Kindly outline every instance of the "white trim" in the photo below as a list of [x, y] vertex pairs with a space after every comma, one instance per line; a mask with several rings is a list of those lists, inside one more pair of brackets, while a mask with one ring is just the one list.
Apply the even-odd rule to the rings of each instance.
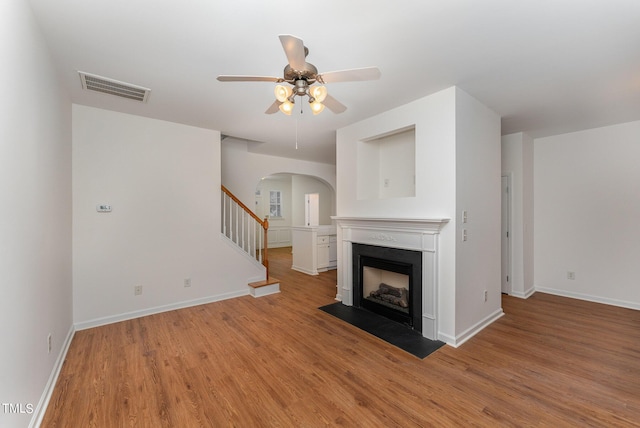
[[142, 317], [168, 311], [206, 304], [210, 303], [234, 298], [244, 296], [249, 294], [248, 290], [233, 292], [186, 301], [150, 308], [142, 310], [125, 313], [112, 316], [104, 317], [75, 324], [76, 331], [82, 330], [123, 321]]
[[490, 315], [469, 328], [460, 334], [454, 337], [441, 333], [438, 334], [438, 339], [443, 341], [449, 345], [457, 348], [482, 330], [489, 325], [498, 319], [505, 315], [501, 307]]
[[270, 218], [269, 226], [267, 240], [268, 238], [268, 248], [278, 248], [292, 246], [292, 226], [277, 226], [275, 221], [272, 223]]
[[598, 303], [621, 307], [631, 309], [640, 310], [640, 304], [633, 302], [624, 301], [620, 300], [595, 296], [563, 290], [536, 286], [535, 291], [559, 296], [571, 298]]
[[256, 288], [249, 286], [249, 292], [252, 297], [257, 298], [269, 295], [274, 294], [280, 293], [279, 283], [274, 283], [276, 284], [272, 284], [265, 286]]
[[[515, 254], [516, 250], [513, 244], [513, 238], [514, 234], [513, 230], [512, 213], [515, 212], [513, 205], [515, 203], [512, 196], [512, 172], [510, 172], [501, 174], [501, 180], [506, 177], [507, 183], [507, 206], [506, 221], [508, 234], [507, 243], [508, 243], [506, 264], [507, 264], [506, 274], [508, 279], [506, 286], [508, 290], [505, 294], [512, 295], [516, 293], [523, 294], [519, 292], [514, 292], [513, 282], [514, 278], [513, 271], [513, 262], [516, 258]], [[505, 219], [501, 219], [501, 235], [503, 231], [502, 227]], [[502, 280], [505, 278], [501, 278], [501, 292], [505, 293], [502, 289]], [[505, 261], [502, 258], [502, 248], [501, 251], [501, 263]], [[501, 212], [504, 201], [501, 199]], [[501, 198], [504, 196], [501, 190]], [[501, 269], [501, 277], [502, 275], [502, 267]], [[502, 242], [502, 235], [501, 237], [501, 244]]]
[[59, 376], [69, 348], [76, 330], [72, 324], [69, 330], [57, 359], [54, 365], [42, 395], [34, 411], [33, 415], [29, 424], [29, 428], [35, 428], [40, 426], [46, 412], [50, 400]]
[[527, 299], [528, 298], [535, 293], [536, 289], [532, 287], [523, 292], [517, 291], [513, 291], [512, 289], [512, 294], [511, 292], [510, 296], [519, 298], [523, 299]]
[[409, 230], [420, 230], [425, 232], [438, 233], [448, 223], [450, 219], [446, 218], [431, 219], [423, 218], [393, 218], [371, 217], [348, 217], [332, 216], [331, 219], [336, 221], [343, 227], [372, 227], [378, 229], [388, 228], [398, 230], [406, 229]]
[[[284, 220], [284, 217], [282, 217], [283, 205], [283, 191], [279, 190], [269, 190], [269, 202], [268, 200], [269, 210], [268, 208], [269, 215], [266, 217], [270, 220], [272, 219], [276, 220], [279, 219]], [[271, 205], [277, 205], [278, 209], [280, 215], [271, 216]], [[277, 193], [277, 197], [278, 201], [276, 204], [272, 204], [272, 198], [274, 193]]]
[[308, 275], [315, 276], [319, 275], [318, 271], [314, 271], [301, 267], [295, 266], [297, 265], [293, 265], [292, 264], [291, 269]]

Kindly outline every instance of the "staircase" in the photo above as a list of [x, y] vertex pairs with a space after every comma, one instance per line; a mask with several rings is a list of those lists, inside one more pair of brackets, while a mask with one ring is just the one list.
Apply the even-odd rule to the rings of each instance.
[[267, 235], [269, 224], [267, 217], [263, 221], [225, 187], [221, 186], [221, 198], [222, 216], [221, 233], [249, 259], [253, 262], [261, 264], [265, 267], [265, 280], [249, 283], [249, 293], [254, 297], [260, 297], [279, 292], [279, 280], [269, 276], [268, 249]]

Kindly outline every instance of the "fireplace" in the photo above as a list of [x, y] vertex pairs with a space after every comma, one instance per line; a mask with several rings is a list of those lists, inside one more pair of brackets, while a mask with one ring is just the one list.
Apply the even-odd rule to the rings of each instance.
[[353, 276], [353, 306], [363, 308], [404, 324], [420, 332], [422, 331], [421, 313], [422, 305], [422, 256], [421, 252], [409, 250], [353, 243], [352, 248]]
[[[343, 217], [332, 217], [337, 223], [338, 239], [341, 244], [338, 249], [338, 279], [336, 299], [348, 306], [364, 307], [370, 310], [375, 303], [374, 311], [386, 311], [385, 315], [411, 326], [425, 337], [434, 340], [438, 339], [437, 297], [438, 293], [438, 235], [449, 219], [381, 218]], [[392, 290], [384, 299], [395, 301], [398, 292], [402, 298], [402, 287], [407, 289], [407, 308], [400, 308], [396, 305], [389, 308], [386, 304], [369, 300], [372, 291], [379, 290], [381, 283], [399, 290]], [[373, 285], [364, 290], [360, 287], [360, 278], [373, 277]]]

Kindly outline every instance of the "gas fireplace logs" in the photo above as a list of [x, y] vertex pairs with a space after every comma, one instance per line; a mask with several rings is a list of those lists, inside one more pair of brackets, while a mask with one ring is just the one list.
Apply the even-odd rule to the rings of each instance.
[[384, 301], [404, 308], [408, 307], [407, 289], [394, 287], [384, 283], [380, 283], [378, 290], [370, 292], [370, 297]]

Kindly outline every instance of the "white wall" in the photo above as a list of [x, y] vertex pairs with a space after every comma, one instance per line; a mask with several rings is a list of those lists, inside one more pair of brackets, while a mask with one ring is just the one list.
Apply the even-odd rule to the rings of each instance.
[[[77, 105], [73, 105], [73, 247], [74, 319], [79, 328], [130, 318], [165, 309], [247, 294], [247, 281], [260, 275], [261, 271], [245, 260], [222, 239], [220, 231], [220, 132]], [[96, 213], [96, 204], [111, 204], [112, 213]], [[134, 296], [134, 285], [143, 285], [143, 295]], [[184, 278], [191, 278], [191, 287], [184, 288]]]
[[[24, 413], [16, 413], [0, 408], [0, 427], [25, 427], [41, 417], [40, 399], [45, 400], [51, 376], [62, 364], [58, 359], [65, 350], [72, 333], [71, 220], [71, 102], [61, 88], [44, 41], [25, 1], [5, 0], [0, 3], [0, 79], [3, 83], [0, 107], [0, 267], [2, 274], [2, 295], [0, 299], [0, 324], [2, 328], [2, 343], [0, 353], [0, 403], [20, 405]], [[46, 337], [52, 333], [52, 351], [48, 353]]]
[[534, 286], [533, 273], [534, 269], [533, 240], [534, 221], [533, 216], [534, 203], [533, 186], [533, 139], [525, 133], [518, 133], [502, 136], [502, 174], [511, 177], [511, 187], [510, 191], [511, 203], [510, 209], [511, 213], [510, 241], [511, 271], [510, 279], [511, 287], [511, 295], [522, 298], [526, 298], [534, 292]]
[[415, 163], [412, 163], [415, 153], [415, 130], [411, 130], [387, 137], [380, 141], [380, 180], [379, 184], [380, 192], [380, 198], [411, 197], [415, 196]]
[[[640, 169], [637, 164], [640, 159], [640, 121], [533, 140], [534, 141], [535, 288], [540, 291], [640, 309], [640, 288], [637, 283], [640, 276], [640, 229], [637, 224], [640, 217]], [[575, 272], [575, 280], [567, 279], [567, 271]]]
[[[501, 171], [500, 118], [497, 114], [463, 91], [456, 89], [456, 214], [458, 218], [456, 257], [456, 340], [465, 340], [468, 331], [476, 329], [476, 324], [487, 322], [502, 314], [501, 305], [501, 238], [500, 234], [501, 220]], [[461, 211], [467, 211], [467, 223], [461, 223]], [[464, 228], [467, 232], [467, 241], [463, 242], [461, 232]], [[484, 300], [484, 291], [487, 291], [487, 301]]]
[[390, 134], [368, 141], [359, 141], [357, 149], [358, 156], [357, 173], [357, 199], [379, 199], [405, 197], [415, 197], [415, 130], [412, 128], [408, 130], [395, 130]]
[[314, 177], [303, 175], [292, 175], [292, 226], [301, 226], [305, 225], [305, 195], [311, 193], [317, 193], [319, 196], [319, 225], [332, 225], [331, 216], [335, 215], [335, 192], [325, 183]]
[[253, 205], [255, 189], [258, 183], [262, 178], [279, 173], [287, 173], [307, 175], [319, 178], [335, 189], [336, 183], [336, 166], [327, 164], [252, 153], [248, 151], [248, 142], [230, 137], [222, 141], [222, 183], [244, 203], [249, 206]]
[[274, 217], [269, 217], [269, 221], [268, 238], [269, 248], [273, 248], [291, 246], [291, 233], [293, 206], [292, 189], [292, 179], [290, 174], [278, 174], [267, 177], [259, 182], [256, 189], [260, 191], [261, 195], [256, 197], [255, 213], [261, 218], [270, 215], [270, 191], [281, 191], [281, 205], [282, 215], [280, 218]]
[[[438, 329], [441, 338], [452, 344], [466, 339], [473, 329], [500, 313], [500, 118], [493, 112], [459, 89], [452, 87], [382, 114], [338, 130], [337, 137], [337, 216], [342, 217], [450, 218], [449, 223], [442, 229], [439, 239]], [[359, 199], [358, 173], [354, 169], [358, 164], [358, 145], [361, 141], [415, 126], [416, 196], [387, 199]], [[461, 227], [458, 223], [458, 213], [463, 209], [467, 209], [471, 217], [468, 225], [470, 240], [460, 254], [456, 254]], [[483, 302], [483, 292], [486, 288], [489, 292], [489, 302]], [[344, 261], [339, 249], [339, 268]]]

